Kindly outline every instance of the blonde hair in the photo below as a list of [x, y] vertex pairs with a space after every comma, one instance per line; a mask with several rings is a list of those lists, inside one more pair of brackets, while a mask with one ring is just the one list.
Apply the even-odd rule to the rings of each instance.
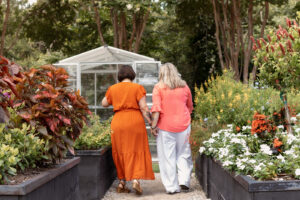
[[178, 72], [177, 68], [171, 63], [165, 63], [160, 67], [159, 76], [159, 85], [162, 86], [166, 85], [167, 86], [171, 89], [180, 88], [180, 87], [184, 87], [186, 86], [186, 82], [185, 81], [181, 79], [180, 75]]

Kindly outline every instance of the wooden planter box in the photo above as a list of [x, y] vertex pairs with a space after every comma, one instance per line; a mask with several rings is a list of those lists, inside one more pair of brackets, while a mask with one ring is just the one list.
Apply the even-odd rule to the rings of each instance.
[[198, 155], [196, 162], [196, 175], [199, 181], [199, 182], [207, 196], [212, 200], [300, 200], [300, 180], [284, 181], [257, 181], [252, 179], [247, 176], [239, 175], [235, 176], [235, 174], [223, 169], [222, 166], [211, 158], [204, 155]]
[[43, 172], [36, 177], [23, 183], [16, 185], [0, 185], [0, 200], [81, 200], [79, 192], [78, 166], [81, 158], [74, 158], [66, 161], [65, 163], [57, 165], [56, 167]]
[[80, 157], [81, 161], [79, 165], [79, 188], [82, 200], [98, 200], [104, 196], [106, 192], [110, 187], [116, 177], [116, 169], [113, 161], [111, 147], [107, 147], [97, 150], [75, 150], [75, 157]]

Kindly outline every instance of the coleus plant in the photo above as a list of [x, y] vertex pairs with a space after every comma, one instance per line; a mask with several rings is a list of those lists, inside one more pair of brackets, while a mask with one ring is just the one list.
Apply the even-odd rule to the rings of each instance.
[[84, 98], [80, 95], [79, 91], [75, 92], [67, 89], [68, 84], [67, 83], [68, 75], [64, 68], [57, 68], [51, 65], [45, 65], [37, 69], [32, 68], [29, 72], [24, 72], [24, 77], [14, 77], [15, 81], [17, 81], [16, 89], [17, 95], [14, 103], [14, 107], [22, 118], [36, 128], [39, 133], [48, 143], [48, 157], [54, 162], [62, 158], [67, 150], [74, 154], [73, 143], [80, 134], [83, 126], [86, 121], [87, 115], [91, 113], [88, 108], [88, 104]]
[[17, 95], [15, 82], [14, 77], [19, 77], [20, 79], [23, 75], [20, 71], [21, 67], [5, 58], [1, 56], [0, 57], [0, 123], [7, 122], [9, 118], [9, 115], [6, 107], [13, 106], [11, 98], [12, 94]]

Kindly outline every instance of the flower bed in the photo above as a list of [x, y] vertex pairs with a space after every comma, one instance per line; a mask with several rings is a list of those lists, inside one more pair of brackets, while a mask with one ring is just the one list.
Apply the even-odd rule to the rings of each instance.
[[67, 160], [67, 161], [61, 164], [57, 165], [53, 168], [43, 172], [37, 176], [20, 184], [16, 185], [0, 185], [0, 200], [49, 200], [82, 200], [79, 196], [78, 171], [78, 164], [81, 160], [78, 158]]
[[284, 199], [293, 200], [298, 200], [300, 195], [300, 180], [272, 181], [260, 181], [254, 180], [247, 176], [241, 175], [237, 175], [226, 170], [222, 166], [219, 162], [203, 154], [201, 156], [199, 153], [196, 162], [196, 175], [207, 197], [213, 200], [266, 200], [270, 199], [275, 200], [280, 200]]
[[[243, 126], [240, 133], [236, 133], [230, 124], [228, 129], [224, 129], [212, 134], [211, 138], [203, 143], [205, 145], [200, 148], [200, 152], [212, 157], [221, 162], [224, 168], [230, 171], [234, 171], [239, 174], [244, 174], [260, 180], [265, 179], [281, 180], [285, 174], [289, 175], [288, 178], [296, 179], [300, 179], [300, 129], [299, 125], [294, 126], [295, 135], [289, 134], [285, 131], [283, 126], [279, 126], [277, 132], [272, 135], [266, 131], [263, 133], [251, 133], [252, 127], [250, 126]], [[269, 134], [272, 139], [265, 137], [261, 138], [260, 134]]]

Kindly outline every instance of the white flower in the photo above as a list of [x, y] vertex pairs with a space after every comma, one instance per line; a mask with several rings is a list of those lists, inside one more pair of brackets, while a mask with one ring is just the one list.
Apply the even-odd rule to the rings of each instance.
[[219, 137], [220, 134], [218, 133], [213, 133], [212, 135], [213, 139], [215, 137]]
[[288, 145], [292, 144], [293, 141], [297, 139], [294, 135], [290, 134], [287, 134], [287, 138], [288, 136], [287, 140], [287, 144], [290, 144]]
[[212, 154], [214, 149], [212, 148], [207, 149], [210, 151], [208, 152], [212, 152]]
[[262, 153], [269, 155], [272, 155], [272, 152], [269, 146], [265, 144], [264, 144], [260, 145], [260, 146]]
[[243, 126], [242, 129], [242, 131], [245, 131], [251, 129], [251, 126]]
[[233, 162], [226, 160], [227, 161], [223, 162], [223, 166], [228, 166], [233, 164]]
[[127, 4], [126, 6], [128, 10], [131, 10], [133, 6], [131, 5], [133, 4]]
[[228, 129], [229, 128], [232, 128], [232, 124], [227, 124]]
[[140, 7], [137, 7], [136, 10], [137, 13], [140, 9]]
[[212, 138], [211, 137], [208, 141], [208, 143], [214, 143], [216, 141]]
[[266, 166], [262, 163], [260, 163], [260, 164], [254, 167], [255, 172], [256, 171], [259, 171], [263, 168], [261, 167], [265, 167]]
[[281, 155], [278, 155], [277, 158], [279, 160], [282, 162], [285, 162], [285, 158]]
[[300, 176], [300, 168], [299, 168], [295, 170], [295, 174], [296, 176]]
[[297, 118], [296, 117], [292, 117], [289, 119], [293, 122], [296, 122], [297, 120]]
[[284, 126], [283, 125], [279, 125], [278, 128], [280, 129], [284, 129]]
[[300, 133], [300, 128], [296, 128], [295, 131], [296, 133]]
[[252, 164], [255, 164], [256, 162], [256, 160], [252, 159], [251, 158], [248, 162]]
[[299, 113], [295, 116], [300, 117], [300, 113]]
[[205, 150], [205, 147], [200, 147], [199, 151], [201, 155]]
[[241, 142], [241, 140], [237, 138], [233, 138], [233, 140], [232, 138], [230, 142], [233, 143], [240, 144]]
[[288, 155], [293, 155], [294, 154], [294, 150], [292, 149], [285, 151], [285, 154]]

